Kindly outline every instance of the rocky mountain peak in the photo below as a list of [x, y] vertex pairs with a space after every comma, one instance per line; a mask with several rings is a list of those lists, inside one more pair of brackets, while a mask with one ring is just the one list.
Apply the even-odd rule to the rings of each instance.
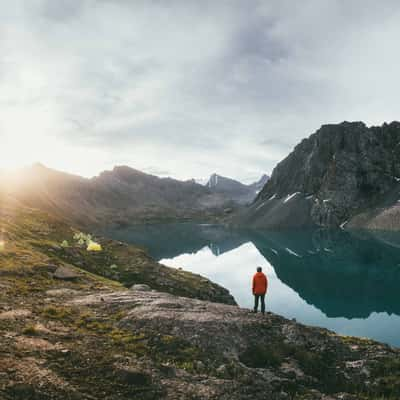
[[252, 184], [248, 185], [242, 183], [236, 180], [213, 173], [210, 177], [206, 185], [211, 191], [218, 193], [224, 194], [231, 198], [236, 202], [240, 204], [247, 204], [252, 202], [258, 193], [264, 185], [266, 180], [265, 180], [264, 176], [258, 181]]
[[375, 209], [379, 205], [390, 206], [399, 200], [393, 192], [398, 185], [397, 179], [400, 175], [400, 122], [394, 122], [377, 127], [368, 127], [362, 122], [346, 122], [324, 125], [308, 138], [301, 141], [289, 155], [274, 168], [271, 178], [257, 197], [254, 209], [247, 211], [256, 224], [268, 224], [264, 217], [274, 210], [274, 226], [296, 226], [300, 219], [305, 225], [339, 226], [358, 214], [367, 210]]

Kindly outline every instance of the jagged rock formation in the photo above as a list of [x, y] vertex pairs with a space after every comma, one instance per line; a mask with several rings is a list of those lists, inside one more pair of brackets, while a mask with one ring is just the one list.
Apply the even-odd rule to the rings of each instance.
[[270, 178], [268, 175], [264, 174], [263, 174], [259, 180], [247, 186], [253, 188], [253, 189], [257, 195], [264, 187]]
[[394, 122], [377, 127], [367, 127], [363, 122], [345, 122], [335, 125], [324, 125], [315, 133], [297, 145], [291, 154], [276, 166], [270, 179], [253, 204], [236, 218], [236, 222], [254, 227], [275, 228], [282, 228], [312, 226], [337, 227], [342, 226], [376, 229], [400, 229], [400, 205], [399, 201], [400, 177], [400, 122]]
[[213, 193], [219, 193], [231, 199], [237, 203], [242, 204], [248, 204], [252, 202], [256, 197], [260, 190], [262, 189], [269, 178], [265, 173], [258, 181], [253, 183], [249, 185], [246, 185], [236, 180], [219, 175], [214, 173], [210, 177], [206, 185]]
[[144, 173], [128, 167], [116, 167], [111, 171], [105, 171], [96, 177], [89, 179], [49, 169], [39, 164], [37, 164], [11, 175], [7, 174], [0, 176], [1, 192], [10, 194], [26, 205], [44, 210], [63, 218], [76, 225], [94, 227], [115, 224], [132, 224], [140, 222], [194, 219], [201, 218], [207, 220], [223, 215], [223, 210], [233, 206], [232, 201], [221, 193], [214, 193], [204, 186], [191, 181], [180, 181], [169, 178], [162, 178]]

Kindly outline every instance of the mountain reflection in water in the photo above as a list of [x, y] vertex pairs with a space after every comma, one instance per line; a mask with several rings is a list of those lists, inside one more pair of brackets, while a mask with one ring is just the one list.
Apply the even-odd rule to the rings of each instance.
[[192, 224], [165, 224], [140, 226], [106, 232], [107, 236], [145, 246], [154, 258], [167, 265], [181, 267], [204, 275], [228, 288], [241, 306], [252, 307], [252, 297], [249, 291], [251, 277], [257, 265], [262, 265], [270, 279], [268, 306], [273, 311], [309, 324], [323, 326], [343, 333], [371, 337], [400, 346], [400, 339], [397, 334], [400, 328], [400, 304], [399, 299], [400, 277], [400, 235], [392, 233], [373, 233], [318, 230], [310, 231], [291, 231], [279, 232], [231, 230], [221, 226]]

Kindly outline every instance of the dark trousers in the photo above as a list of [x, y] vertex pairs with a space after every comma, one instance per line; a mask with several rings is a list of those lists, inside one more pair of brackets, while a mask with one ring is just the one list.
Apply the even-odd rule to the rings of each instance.
[[265, 294], [260, 295], [256, 294], [254, 294], [254, 300], [255, 298], [254, 307], [254, 312], [257, 312], [258, 310], [259, 299], [261, 299], [261, 311], [264, 315], [265, 311]]

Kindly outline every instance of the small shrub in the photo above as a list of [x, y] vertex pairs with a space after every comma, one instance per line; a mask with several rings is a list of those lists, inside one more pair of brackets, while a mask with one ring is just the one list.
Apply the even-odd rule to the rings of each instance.
[[27, 325], [27, 326], [23, 328], [22, 333], [25, 335], [30, 336], [34, 336], [38, 334], [38, 332], [35, 326], [33, 325]]
[[282, 362], [284, 357], [283, 355], [276, 346], [268, 346], [256, 345], [248, 348], [240, 357], [240, 361], [250, 368], [255, 368], [278, 367]]
[[84, 246], [84, 245], [88, 246], [92, 240], [92, 236], [90, 234], [86, 234], [82, 232], [79, 232], [74, 234], [73, 238], [77, 243], [80, 246]]
[[69, 309], [62, 307], [50, 306], [43, 308], [42, 315], [50, 319], [59, 319], [61, 320], [71, 316], [71, 312]]

